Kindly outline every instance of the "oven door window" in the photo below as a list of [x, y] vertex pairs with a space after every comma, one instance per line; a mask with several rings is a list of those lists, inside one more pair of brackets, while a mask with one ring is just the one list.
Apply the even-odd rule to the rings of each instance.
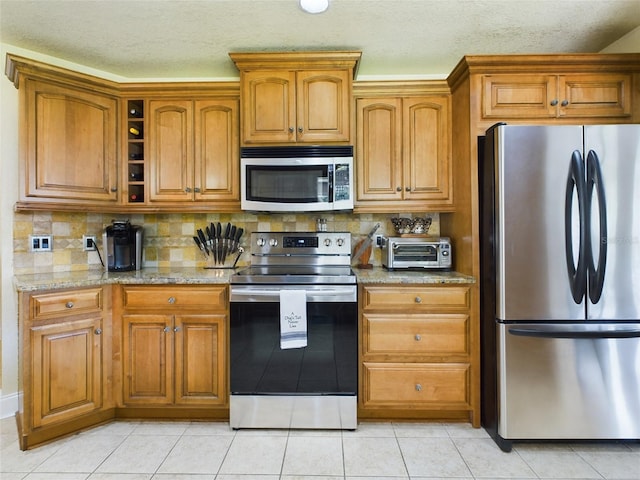
[[231, 303], [231, 356], [231, 394], [333, 394], [354, 395], [357, 391], [357, 303], [307, 303], [307, 347], [281, 350], [280, 344], [279, 303]]
[[262, 202], [295, 203], [306, 203], [329, 202], [332, 197], [331, 186], [332, 166], [328, 165], [265, 166], [259, 165], [246, 165], [246, 200]]

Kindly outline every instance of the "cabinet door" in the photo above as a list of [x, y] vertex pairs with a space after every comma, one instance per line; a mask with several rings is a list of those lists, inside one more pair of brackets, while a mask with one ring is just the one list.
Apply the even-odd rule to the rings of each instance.
[[251, 71], [242, 73], [242, 142], [246, 144], [259, 143], [282, 143], [295, 141], [296, 135], [296, 111], [295, 72], [287, 71]]
[[559, 116], [567, 118], [574, 117], [630, 117], [632, 112], [631, 103], [632, 92], [631, 87], [631, 75], [619, 74], [574, 74], [559, 76]]
[[227, 400], [226, 377], [226, 346], [225, 335], [226, 315], [180, 315], [175, 317], [174, 329], [175, 333], [175, 404], [192, 404], [225, 405]]
[[449, 97], [426, 97], [422, 98], [404, 98], [403, 103], [403, 176], [404, 200], [420, 200], [446, 203], [450, 203], [452, 188], [452, 177], [450, 169], [450, 148], [451, 142]]
[[122, 316], [123, 328], [123, 395], [125, 404], [167, 404], [172, 403], [173, 349], [172, 317], [165, 315], [153, 315], [131, 314]]
[[180, 101], [150, 100], [149, 105], [149, 118], [146, 126], [148, 130], [146, 137], [149, 144], [150, 196], [150, 201], [193, 201], [193, 195], [193, 105], [191, 101]]
[[350, 140], [350, 72], [337, 70], [335, 71], [298, 71], [296, 79], [296, 99], [297, 109], [296, 118], [297, 142], [325, 142], [329, 141], [346, 142]]
[[509, 75], [498, 74], [500, 75], [483, 75], [482, 80], [482, 117], [487, 118], [519, 119], [534, 118], [556, 118], [558, 101], [557, 96], [557, 77], [553, 75], [517, 74]]
[[24, 171], [24, 201], [37, 197], [70, 201], [80, 201], [86, 204], [109, 204], [117, 202], [117, 158], [116, 154], [117, 136], [117, 101], [113, 98], [68, 87], [55, 86], [43, 82], [26, 79], [23, 93], [26, 106], [23, 119], [27, 132], [22, 137], [21, 151], [26, 155]]
[[356, 147], [357, 201], [384, 200], [402, 200], [402, 100], [398, 98], [359, 98], [356, 103], [357, 121]]
[[32, 406], [32, 426], [35, 428], [70, 419], [101, 408], [103, 403], [102, 350], [102, 317], [91, 318], [34, 326], [30, 329], [31, 341], [31, 371], [33, 391]]
[[239, 121], [238, 100], [234, 99], [219, 99], [195, 101], [195, 200], [228, 202], [240, 200], [239, 175]]

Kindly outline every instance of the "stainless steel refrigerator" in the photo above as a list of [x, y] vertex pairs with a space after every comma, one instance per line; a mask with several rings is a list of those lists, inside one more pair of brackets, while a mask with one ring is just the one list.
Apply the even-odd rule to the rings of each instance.
[[640, 125], [568, 126], [524, 126], [500, 124], [488, 130], [479, 145], [481, 267], [482, 423], [502, 450], [509, 451], [514, 440], [570, 439], [585, 440], [605, 439], [640, 440]]

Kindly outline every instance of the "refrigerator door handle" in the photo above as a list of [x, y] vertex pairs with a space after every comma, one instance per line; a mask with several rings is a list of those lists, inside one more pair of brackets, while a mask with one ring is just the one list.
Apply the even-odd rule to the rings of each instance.
[[512, 328], [508, 330], [511, 335], [531, 337], [544, 338], [579, 339], [610, 339], [633, 338], [640, 338], [640, 329], [597, 331], [555, 331], [520, 328]]
[[[571, 157], [565, 192], [565, 250], [567, 269], [572, 297], [576, 304], [581, 304], [586, 292], [586, 260], [584, 256], [586, 244], [586, 221], [587, 215], [585, 175], [585, 168], [581, 153], [576, 149]], [[577, 266], [574, 261], [572, 218], [574, 189], [577, 194], [579, 219], [579, 248]]]
[[587, 251], [588, 258], [587, 263], [587, 270], [589, 289], [589, 297], [592, 303], [596, 304], [599, 300], [602, 294], [606, 267], [607, 253], [607, 225], [605, 193], [600, 162], [596, 152], [589, 150], [587, 157], [586, 167], [587, 177], [587, 211], [591, 213], [594, 192], [594, 188], [597, 195], [598, 203], [598, 219], [599, 223], [598, 248], [598, 262], [597, 267], [594, 265], [593, 254], [594, 245], [591, 244], [591, 227], [590, 222], [587, 230], [589, 234], [587, 237], [588, 246]]

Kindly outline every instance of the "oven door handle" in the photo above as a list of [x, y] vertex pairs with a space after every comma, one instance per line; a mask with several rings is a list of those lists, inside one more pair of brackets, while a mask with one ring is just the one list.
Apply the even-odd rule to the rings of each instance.
[[[357, 301], [357, 292], [355, 287], [338, 288], [334, 287], [318, 289], [317, 287], [313, 289], [307, 289], [300, 287], [293, 289], [306, 290], [307, 301], [329, 301], [333, 302], [338, 301]], [[287, 288], [261, 289], [253, 287], [245, 288], [232, 287], [230, 302], [253, 301], [279, 301], [279, 291]], [[322, 298], [322, 300], [317, 299]]]

